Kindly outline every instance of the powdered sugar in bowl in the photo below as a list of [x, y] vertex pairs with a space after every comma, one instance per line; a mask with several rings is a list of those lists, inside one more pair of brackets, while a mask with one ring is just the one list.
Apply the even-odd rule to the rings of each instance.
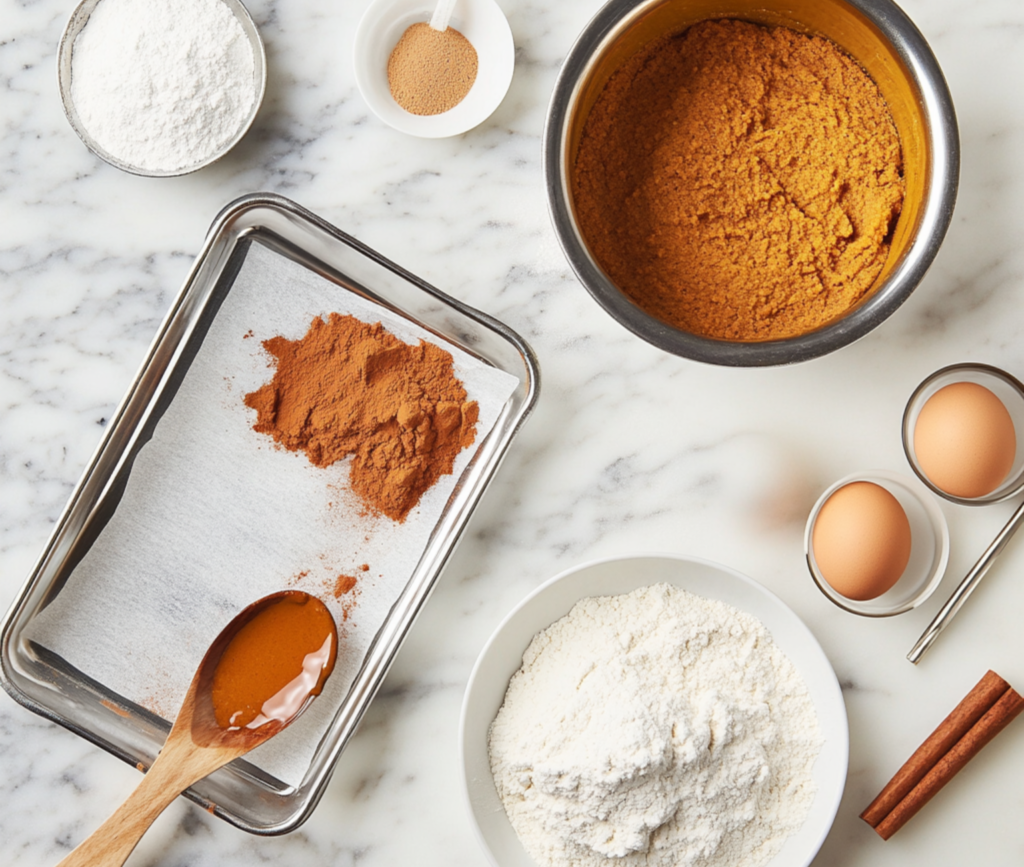
[[[828, 660], [809, 631], [789, 608], [757, 583], [725, 567], [693, 558], [652, 555], [597, 561], [573, 568], [542, 585], [507, 616], [488, 642], [472, 671], [463, 706], [459, 737], [466, 793], [480, 841], [495, 867], [545, 867], [570, 857], [577, 864], [744, 864], [753, 867], [807, 867], [832, 825], [846, 782], [849, 731], [841, 692]], [[652, 748], [670, 742], [662, 761], [639, 762], [636, 774], [617, 774]], [[645, 745], [637, 752], [624, 745], [634, 728]], [[748, 729], [742, 718], [757, 730], [766, 725], [777, 732], [778, 742]], [[762, 761], [751, 764], [742, 756], [760, 754], [754, 741], [767, 746]], [[745, 776], [756, 765], [762, 766], [748, 790], [742, 788]], [[757, 801], [752, 820], [740, 802]], [[757, 851], [743, 854], [751, 834]], [[589, 697], [594, 704], [576, 714]]]
[[168, 177], [191, 173], [224, 156], [248, 131], [261, 105], [266, 85], [266, 57], [261, 37], [241, 0], [182, 0], [171, 5], [158, 0], [82, 0], [70, 17], [58, 47], [58, 82], [64, 110], [71, 126], [91, 151], [123, 172], [152, 177]]

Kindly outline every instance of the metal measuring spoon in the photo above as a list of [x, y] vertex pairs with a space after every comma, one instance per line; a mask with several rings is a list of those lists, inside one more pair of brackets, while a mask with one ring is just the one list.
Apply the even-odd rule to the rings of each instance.
[[908, 661], [916, 664], [958, 612], [1020, 526], [1024, 521], [1024, 502], [1015, 511], [1007, 523], [954, 591], [918, 640], [907, 656]]

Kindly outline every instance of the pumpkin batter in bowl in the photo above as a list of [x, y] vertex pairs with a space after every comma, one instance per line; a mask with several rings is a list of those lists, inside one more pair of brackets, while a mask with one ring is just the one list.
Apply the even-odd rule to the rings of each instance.
[[868, 74], [848, 55], [827, 38], [723, 18], [701, 22], [678, 34], [657, 38], [627, 60], [599, 94], [584, 125], [571, 181], [579, 228], [597, 262], [619, 288], [650, 315], [693, 334], [725, 340], [764, 341], [804, 334], [842, 316], [870, 292], [886, 261], [905, 194], [900, 138], [881, 92]]

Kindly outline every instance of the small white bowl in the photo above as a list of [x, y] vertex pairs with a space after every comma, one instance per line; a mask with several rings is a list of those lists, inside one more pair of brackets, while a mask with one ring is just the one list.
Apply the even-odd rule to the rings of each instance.
[[[909, 611], [929, 598], [941, 582], [949, 557], [949, 535], [947, 522], [937, 502], [921, 484], [912, 478], [887, 471], [877, 470], [852, 474], [836, 482], [821, 495], [811, 511], [805, 528], [804, 547], [807, 564], [814, 582], [825, 596], [838, 606], [849, 612], [868, 617], [886, 617]], [[906, 568], [896, 584], [883, 594], [873, 599], [860, 601], [847, 598], [832, 588], [820, 571], [811, 544], [815, 522], [825, 502], [840, 488], [857, 481], [871, 482], [882, 487], [895, 497], [906, 513], [911, 529], [911, 554]]]
[[252, 48], [254, 64], [252, 84], [254, 97], [250, 112], [231, 139], [201, 162], [167, 169], [145, 169], [126, 162], [105, 150], [91, 135], [80, 120], [73, 98], [72, 81], [74, 44], [93, 12], [102, 0], [81, 0], [72, 12], [62, 34], [57, 51], [57, 67], [58, 87], [65, 115], [70, 125], [88, 149], [107, 163], [127, 173], [145, 177], [177, 177], [203, 169], [225, 156], [247, 133], [260, 109], [266, 90], [267, 68], [265, 49], [261, 36], [247, 9], [240, 0], [222, 0], [238, 21]]
[[392, 51], [406, 29], [414, 23], [429, 21], [435, 4], [429, 0], [374, 0], [364, 13], [356, 31], [354, 57], [356, 82], [361, 94], [377, 117], [399, 131], [423, 138], [442, 138], [461, 134], [480, 124], [495, 111], [507, 92], [512, 79], [515, 50], [512, 34], [506, 18], [495, 0], [458, 0], [450, 24], [472, 44], [478, 55], [477, 77], [467, 96], [455, 107], [439, 115], [419, 116], [406, 111], [392, 98], [387, 77], [387, 63]]
[[845, 787], [849, 743], [847, 717], [841, 690], [828, 660], [817, 641], [795, 613], [764, 587], [735, 571], [704, 560], [665, 555], [646, 555], [593, 561], [570, 569], [545, 583], [527, 597], [502, 621], [483, 649], [470, 676], [462, 708], [459, 734], [465, 792], [478, 837], [493, 867], [536, 867], [510, 824], [495, 787], [489, 763], [488, 730], [503, 701], [511, 676], [521, 667], [523, 654], [535, 635], [568, 613], [577, 602], [587, 597], [624, 594], [651, 584], [667, 583], [709, 599], [719, 600], [760, 619], [805, 681], [825, 743], [812, 771], [817, 793], [805, 822], [766, 867], [805, 867], [813, 860], [831, 827]]

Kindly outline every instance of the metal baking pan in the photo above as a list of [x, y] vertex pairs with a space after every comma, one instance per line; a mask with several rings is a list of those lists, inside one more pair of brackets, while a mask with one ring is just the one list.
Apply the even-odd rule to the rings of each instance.
[[319, 743], [301, 783], [289, 786], [241, 759], [188, 789], [185, 796], [241, 829], [264, 836], [290, 832], [307, 819], [321, 797], [340, 754], [359, 723], [457, 543], [473, 511], [537, 398], [540, 372], [530, 347], [508, 327], [435, 289], [287, 199], [269, 194], [250, 194], [231, 203], [214, 220], [202, 250], [30, 576], [4, 620], [0, 637], [0, 683], [22, 705], [86, 738], [129, 764], [150, 766], [164, 742], [171, 723], [139, 706], [128, 703], [57, 655], [27, 638], [26, 631], [36, 617], [59, 595], [69, 575], [117, 505], [136, 457], [171, 400], [253, 243], [264, 245], [345, 290], [386, 308], [489, 365], [515, 377], [519, 383], [500, 411], [497, 423], [478, 444], [432, 532], [412, 574], [370, 646], [353, 683]]

